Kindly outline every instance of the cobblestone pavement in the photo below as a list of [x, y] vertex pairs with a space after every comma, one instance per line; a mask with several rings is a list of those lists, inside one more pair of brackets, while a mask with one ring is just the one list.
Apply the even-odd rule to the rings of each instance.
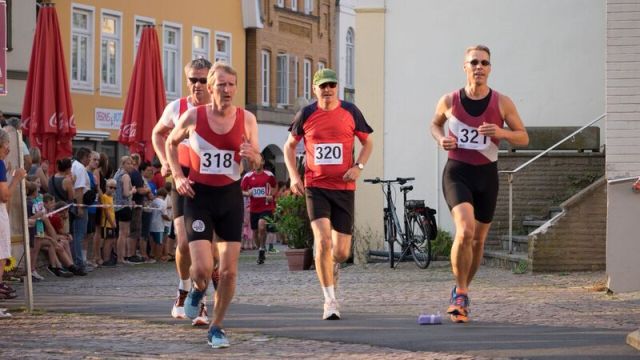
[[[321, 359], [339, 356], [344, 359], [469, 359], [477, 357], [467, 355], [407, 351], [356, 344], [342, 344], [271, 337], [227, 329], [233, 344], [231, 348], [216, 352], [204, 344], [204, 330], [194, 329], [187, 325], [167, 325], [127, 319], [71, 314], [60, 314], [37, 311], [34, 317], [14, 310], [14, 318], [0, 320], [3, 329], [0, 333], [0, 357], [67, 359], [72, 358], [195, 358], [203, 356], [236, 359], [314, 358]], [[471, 288], [472, 320], [509, 323], [593, 328], [636, 329], [640, 323], [640, 292], [610, 295], [604, 292], [605, 273], [601, 272], [531, 275], [516, 275], [507, 270], [481, 267]], [[341, 270], [338, 296], [343, 314], [352, 311], [391, 314], [417, 315], [421, 312], [445, 312], [453, 280], [448, 262], [435, 262], [426, 270], [420, 270], [409, 262], [404, 262], [394, 271], [385, 263], [347, 266]], [[45, 281], [34, 284], [36, 300], [39, 294], [106, 296], [128, 296], [152, 299], [166, 299], [168, 316], [176, 285], [174, 265], [170, 263], [97, 270], [85, 278], [59, 279], [49, 275]], [[323, 299], [314, 271], [289, 272], [282, 252], [268, 257], [266, 265], [255, 265], [255, 252], [244, 252], [241, 257], [238, 286], [234, 302], [259, 305], [279, 305], [306, 308], [317, 307], [320, 317]], [[0, 307], [15, 308], [23, 303], [22, 301], [0, 302]]]

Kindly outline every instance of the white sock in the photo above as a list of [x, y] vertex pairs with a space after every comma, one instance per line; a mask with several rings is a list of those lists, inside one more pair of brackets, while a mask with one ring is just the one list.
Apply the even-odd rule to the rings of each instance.
[[325, 299], [325, 301], [332, 300], [336, 300], [335, 297], [335, 295], [334, 286], [332, 285], [333, 286], [323, 287], [322, 288]]
[[178, 288], [179, 290], [190, 291], [191, 289], [191, 281], [190, 279], [184, 280], [180, 279], [179, 285]]

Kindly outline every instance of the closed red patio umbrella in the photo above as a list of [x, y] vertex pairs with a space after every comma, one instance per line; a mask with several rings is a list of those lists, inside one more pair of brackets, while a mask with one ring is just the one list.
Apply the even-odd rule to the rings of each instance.
[[154, 155], [154, 151], [151, 141], [152, 130], [163, 112], [166, 102], [158, 38], [154, 27], [150, 26], [143, 29], [133, 70], [122, 121], [119, 137], [119, 142], [129, 146], [131, 153], [140, 153], [145, 161], [151, 161]]
[[[53, 4], [44, 4], [39, 12], [35, 32], [22, 112], [23, 126], [25, 132], [28, 136], [31, 146], [39, 146], [43, 158], [54, 164], [57, 159], [72, 156], [72, 140], [76, 133], [76, 127], [74, 119], [64, 55], [61, 40], [57, 13]], [[55, 166], [50, 166], [50, 172], [55, 170]]]

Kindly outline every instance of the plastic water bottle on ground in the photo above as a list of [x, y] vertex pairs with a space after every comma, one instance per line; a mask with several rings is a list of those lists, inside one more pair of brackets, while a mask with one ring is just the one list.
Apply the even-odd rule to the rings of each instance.
[[435, 314], [433, 314], [423, 313], [418, 316], [418, 324], [421, 325], [434, 325], [441, 324], [442, 322], [442, 316], [440, 312], [439, 312]]

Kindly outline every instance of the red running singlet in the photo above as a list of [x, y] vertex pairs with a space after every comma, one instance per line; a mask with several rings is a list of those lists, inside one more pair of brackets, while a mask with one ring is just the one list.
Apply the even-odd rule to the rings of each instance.
[[197, 117], [195, 130], [189, 137], [190, 170], [188, 178], [197, 183], [212, 186], [224, 186], [240, 180], [240, 157], [239, 152], [245, 130], [244, 109], [238, 107], [236, 111], [236, 118], [231, 130], [224, 134], [217, 134], [210, 128], [207, 113], [207, 105], [197, 106]]

